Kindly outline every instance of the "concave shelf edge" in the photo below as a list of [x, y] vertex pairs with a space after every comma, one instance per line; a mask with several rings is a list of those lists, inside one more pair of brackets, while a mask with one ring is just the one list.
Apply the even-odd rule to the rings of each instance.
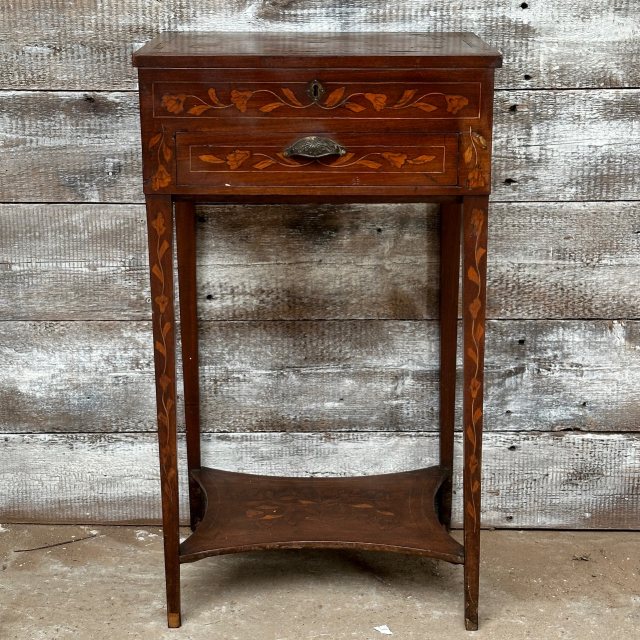
[[288, 477], [255, 475], [218, 470], [204, 467], [191, 473], [201, 487], [205, 503], [204, 517], [195, 530], [180, 546], [180, 563], [186, 563], [214, 555], [261, 550], [314, 548], [389, 551], [431, 557], [459, 564], [464, 562], [464, 547], [450, 535], [439, 521], [434, 497], [448, 473], [438, 466], [410, 471], [370, 476], [332, 477]]

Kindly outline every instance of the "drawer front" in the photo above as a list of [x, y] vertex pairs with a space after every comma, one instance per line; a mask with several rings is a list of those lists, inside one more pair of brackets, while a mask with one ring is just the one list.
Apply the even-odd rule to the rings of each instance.
[[228, 134], [192, 133], [177, 133], [176, 139], [177, 181], [179, 186], [196, 186], [220, 190], [259, 186], [282, 187], [316, 187], [421, 186], [456, 186], [458, 179], [458, 136], [454, 134], [429, 135], [397, 134], [387, 137], [373, 134], [351, 133], [334, 135], [332, 139], [344, 148], [343, 154], [314, 158], [286, 155], [284, 150], [296, 141], [314, 132], [304, 132], [294, 135], [278, 132], [252, 137], [247, 140], [235, 142]]
[[362, 81], [350, 82], [335, 80], [320, 82], [310, 79], [302, 81], [277, 81], [268, 82], [255, 80], [239, 81], [222, 80], [209, 82], [153, 82], [153, 114], [155, 118], [189, 118], [202, 120], [256, 118], [275, 119], [308, 118], [405, 120], [409, 119], [450, 120], [478, 120], [481, 115], [481, 83], [472, 81], [450, 82], [397, 81], [391, 82]]

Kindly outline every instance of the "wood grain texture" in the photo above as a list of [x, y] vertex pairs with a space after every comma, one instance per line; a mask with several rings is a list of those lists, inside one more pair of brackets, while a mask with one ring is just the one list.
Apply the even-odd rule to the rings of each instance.
[[143, 201], [140, 167], [140, 140], [137, 96], [131, 93], [112, 93], [0, 92], [0, 148], [12, 161], [3, 165], [4, 178], [0, 186], [0, 201], [57, 202], [113, 202]]
[[[263, 35], [248, 44], [244, 33], [229, 34], [218, 44], [220, 33], [192, 34], [177, 32], [156, 38], [134, 58], [135, 65], [156, 67], [139, 73], [143, 176], [148, 220], [156, 387], [168, 621], [170, 627], [180, 626], [180, 559], [194, 560], [214, 552], [264, 548], [254, 528], [259, 521], [248, 515], [273, 493], [274, 504], [288, 505], [289, 515], [266, 513], [273, 535], [263, 539], [267, 546], [322, 546], [395, 549], [405, 544], [413, 552], [464, 563], [465, 628], [478, 629], [482, 409], [484, 368], [487, 212], [489, 204], [494, 81], [492, 69], [502, 65], [502, 55], [472, 35], [460, 33], [423, 37], [401, 33], [367, 34], [321, 34], [319, 39], [333, 55], [314, 57], [313, 34]], [[178, 547], [179, 514], [177, 472], [173, 260], [173, 200], [191, 196], [200, 202], [224, 202], [237, 198], [243, 202], [279, 204], [287, 195], [294, 202], [372, 201], [376, 202], [441, 201], [449, 195], [463, 199], [463, 336], [464, 367], [463, 406], [465, 441], [463, 449], [464, 549], [442, 529], [434, 502], [439, 484], [451, 471], [437, 466], [428, 471], [371, 478], [319, 479], [263, 478], [196, 468], [195, 477], [205, 495], [225, 493], [225, 500], [206, 499], [211, 508], [191, 537]], [[228, 102], [221, 101], [212, 85], [207, 90], [208, 102], [187, 109], [196, 117], [186, 124], [177, 124], [187, 96], [200, 94], [203, 81], [185, 78], [175, 67], [232, 68], [260, 64], [273, 69], [272, 78], [286, 99], [266, 103], [266, 95], [279, 95], [270, 88], [260, 89], [264, 74], [254, 69], [246, 76], [247, 90], [231, 89]], [[307, 108], [287, 86], [292, 74], [289, 65], [308, 65], [314, 78], [350, 64], [357, 68], [343, 72], [347, 84], [360, 74], [359, 65], [376, 68], [375, 83], [334, 88], [322, 103], [315, 80]], [[473, 103], [462, 83], [446, 90], [439, 107], [421, 98], [439, 93], [435, 78], [427, 70], [423, 89], [409, 88], [412, 72], [402, 71], [392, 83], [393, 69], [418, 66], [445, 68], [452, 84], [473, 78], [466, 65], [481, 69], [476, 75], [482, 97], [467, 124], [461, 110]], [[189, 364], [197, 323], [195, 279], [185, 277], [185, 269], [195, 275], [196, 259], [179, 250], [176, 259], [183, 300], [180, 306], [192, 309], [191, 319], [181, 316], [184, 362]], [[260, 96], [258, 111], [269, 115], [275, 108], [329, 110], [295, 126], [292, 117], [283, 131], [281, 118], [268, 115], [258, 124], [235, 129], [240, 124], [227, 108], [244, 114], [255, 96]], [[372, 127], [372, 120], [356, 129], [336, 111], [345, 99], [345, 111], [368, 109], [353, 101], [361, 95], [379, 115], [380, 127]], [[385, 116], [388, 104], [390, 110], [442, 111], [451, 133], [442, 134], [443, 124], [420, 116], [411, 132], [404, 116]], [[173, 117], [160, 120], [153, 97], [161, 82], [184, 80], [177, 95], [165, 94], [161, 100]], [[186, 426], [188, 468], [193, 468], [191, 441], [201, 436], [187, 413]], [[309, 502], [317, 490], [322, 524], [309, 527]], [[374, 510], [366, 524], [354, 515], [353, 500]], [[189, 410], [193, 397], [189, 384], [199, 380], [187, 370], [184, 379], [185, 405]], [[202, 108], [219, 113], [217, 130], [198, 116]], [[396, 513], [398, 529], [388, 535], [379, 533]], [[429, 499], [432, 505], [422, 510], [427, 527], [416, 526], [416, 513]], [[415, 50], [427, 48], [427, 57], [415, 58]], [[457, 295], [450, 321], [456, 326]], [[189, 233], [195, 241], [196, 228], [194, 215]], [[200, 511], [196, 506], [189, 518], [194, 524]], [[467, 288], [468, 279], [477, 286], [476, 292]]]
[[496, 94], [493, 170], [494, 199], [499, 201], [518, 200], [557, 200], [559, 193], [567, 201], [636, 199], [640, 185], [636, 174], [628, 174], [625, 165], [631, 153], [636, 156], [640, 147], [640, 101], [634, 91], [569, 91], [507, 92]]
[[0, 290], [4, 299], [13, 301], [11, 305], [0, 305], [0, 320], [127, 319], [150, 319], [149, 293], [144, 206], [54, 204], [24, 205], [0, 205]]
[[[0, 431], [38, 434], [6, 436], [0, 490], [3, 517], [33, 521], [159, 521], [159, 510], [143, 207], [141, 198], [139, 129], [131, 51], [162, 30], [473, 30], [505, 53], [505, 67], [497, 73], [494, 201], [491, 206], [488, 316], [511, 320], [488, 324], [484, 521], [488, 526], [638, 527], [638, 435], [536, 434], [530, 430], [639, 431], [638, 323], [546, 321], [547, 318], [639, 318], [637, 278], [640, 211], [638, 200], [639, 90], [601, 90], [640, 86], [640, 27], [636, 4], [630, 0], [515, 3], [401, 0], [377, 6], [364, 0], [235, 0], [169, 4], [143, 0], [73, 3], [56, 0], [8, 0], [0, 27], [0, 146], [3, 156], [0, 202], [63, 202], [67, 204], [0, 204], [0, 299], [0, 349], [5, 375], [0, 377]], [[433, 432], [381, 434], [402, 424], [419, 431], [436, 425], [435, 324], [355, 323], [335, 334], [336, 323], [245, 323], [206, 323], [206, 429], [330, 428], [373, 430], [379, 433], [207, 434], [210, 462], [251, 471], [296, 472], [393, 470], [436, 460], [437, 443]], [[227, 209], [214, 219], [202, 208], [199, 303], [203, 320], [280, 320], [377, 317], [435, 318], [437, 276], [436, 243], [436, 224], [418, 206], [325, 208], [316, 214], [290, 208]], [[371, 351], [369, 330], [388, 351]], [[404, 369], [411, 347], [421, 360]], [[381, 411], [372, 413], [371, 397], [380, 398]], [[55, 322], [51, 320], [106, 320], [119, 322]], [[286, 353], [293, 354], [295, 367], [286, 369]], [[261, 243], [251, 235], [269, 228]], [[375, 378], [367, 363], [383, 369]]]
[[180, 562], [191, 562], [208, 556], [254, 550], [320, 548], [390, 551], [423, 555], [456, 563], [466, 563], [465, 548], [443, 529], [434, 503], [444, 473], [437, 465], [428, 468], [399, 473], [336, 478], [315, 476], [298, 478], [238, 473], [204, 467], [193, 472], [207, 499], [207, 510], [201, 523], [193, 534], [180, 544]]
[[[426, 215], [427, 205], [397, 206], [391, 219], [388, 207], [362, 205], [345, 207], [230, 207], [201, 209], [198, 233], [200, 237], [198, 263], [200, 315], [209, 319], [270, 319], [384, 317], [423, 318], [437, 313], [437, 221], [435, 215]], [[0, 208], [0, 284], [15, 305], [0, 307], [0, 319], [145, 319], [149, 317], [143, 209], [136, 205], [6, 205]]]
[[[197, 232], [197, 220], [195, 203], [182, 200], [175, 205], [176, 247], [176, 259], [179, 266], [178, 275], [180, 326], [184, 419], [186, 436], [187, 460], [189, 474], [202, 467], [200, 452], [200, 411], [199, 358], [197, 302]], [[201, 519], [204, 508], [204, 501], [200, 485], [190, 474], [189, 484], [190, 526], [193, 531]]]
[[392, 3], [377, 4], [371, 0], [215, 0], [205, 3], [158, 3], [151, 0], [114, 0], [110, 2], [70, 3], [59, 0], [10, 0], [0, 27], [0, 51], [5, 62], [0, 68], [0, 85], [14, 89], [132, 89], [136, 85], [130, 61], [132, 51], [162, 30], [332, 31], [472, 31], [504, 52], [505, 68], [498, 76], [499, 88], [554, 87], [619, 87], [640, 85], [640, 44], [637, 8], [633, 0], [619, 0], [595, 3], [585, 0], [576, 0], [570, 4], [558, 2], [530, 2], [524, 10], [519, 2], [507, 3], [497, 0], [482, 2], [400, 0]]
[[[520, 91], [497, 93], [496, 98], [493, 185], [493, 201], [551, 201], [635, 200], [640, 189], [638, 150], [640, 135], [640, 89], [591, 91]], [[31, 92], [2, 91], [0, 97], [0, 146], [11, 153], [12, 162], [5, 166], [5, 178], [0, 185], [0, 201], [95, 202], [142, 202], [142, 193], [137, 95], [131, 93]]]
[[[438, 258], [437, 218], [427, 205], [199, 207], [198, 239], [199, 315], [204, 320], [261, 320], [385, 318], [433, 319], [437, 318]], [[488, 317], [494, 318], [639, 318], [640, 301], [636, 278], [640, 260], [640, 202], [564, 203], [493, 203], [490, 229]], [[0, 320], [140, 320], [150, 318], [143, 207], [137, 205], [65, 204], [0, 204], [0, 289], [12, 305], [0, 305]]]
[[168, 623], [170, 627], [180, 626], [180, 604], [179, 527], [179, 487], [177, 473], [177, 447], [176, 336], [173, 256], [174, 238], [174, 208], [170, 196], [147, 196], [146, 202], [152, 306], [152, 325], [156, 399], [157, 433], [159, 449], [160, 476], [167, 607]]
[[[431, 431], [438, 423], [438, 361], [437, 322], [322, 321], [318, 322], [204, 322], [201, 344], [202, 424], [204, 431]], [[533, 430], [636, 431], [640, 424], [640, 323], [601, 321], [495, 321], [487, 323], [486, 428], [490, 431]], [[150, 322], [97, 322], [0, 322], [0, 356], [5, 374], [0, 379], [0, 423], [3, 433], [146, 431], [154, 430], [153, 383]]]
[[179, 68], [191, 69], [214, 68], [260, 68], [264, 66], [273, 69], [310, 68], [314, 66], [324, 69], [387, 67], [408, 68], [495, 68], [501, 66], [502, 54], [471, 32], [376, 32], [278, 31], [191, 31], [180, 30], [162, 33], [133, 53], [132, 60], [135, 67], [153, 67], [165, 70]]
[[[484, 441], [484, 495], [482, 519], [485, 527], [640, 529], [640, 467], [640, 437], [636, 434], [610, 434], [486, 433]], [[3, 522], [159, 522], [160, 513], [158, 495], [157, 448], [155, 434], [6, 435], [0, 442], [3, 463], [0, 473], [0, 500]], [[381, 473], [414, 469], [432, 464], [437, 458], [437, 438], [435, 434], [260, 434], [206, 434], [203, 439], [204, 462], [226, 469], [250, 473], [297, 475], [337, 475]], [[460, 526], [460, 442], [456, 446], [456, 469], [453, 526]], [[182, 521], [187, 523], [187, 500], [182, 500]], [[182, 496], [186, 496], [185, 473], [180, 477]], [[181, 442], [180, 459], [184, 459], [184, 448]]]
[[465, 559], [464, 565], [465, 623], [466, 630], [477, 630], [480, 568], [480, 543], [482, 480], [482, 439], [484, 415], [486, 310], [487, 237], [489, 201], [487, 196], [464, 198], [462, 206], [462, 277], [463, 333], [462, 354], [463, 361], [462, 410], [464, 439], [463, 444], [463, 520]]

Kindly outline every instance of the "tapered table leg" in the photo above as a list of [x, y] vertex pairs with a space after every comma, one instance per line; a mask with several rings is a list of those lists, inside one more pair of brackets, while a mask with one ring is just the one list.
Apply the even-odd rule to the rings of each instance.
[[486, 290], [488, 196], [464, 197], [463, 208], [463, 313], [464, 337], [463, 343], [464, 359], [463, 412], [464, 440], [463, 499], [464, 505], [464, 542], [465, 552], [464, 575], [465, 599], [465, 625], [468, 630], [476, 630], [478, 625], [479, 566], [481, 489], [481, 452], [483, 417], [483, 386]]
[[162, 506], [168, 627], [179, 627], [181, 623], [180, 604], [179, 519], [176, 426], [176, 385], [173, 265], [173, 208], [170, 196], [146, 196], [148, 230], [155, 370], [156, 378], [156, 394]]
[[190, 528], [194, 530], [204, 514], [200, 487], [190, 473], [194, 470], [200, 469], [201, 465], [198, 338], [196, 277], [196, 221], [195, 206], [192, 201], [176, 201], [176, 231], [180, 313], [180, 326], [184, 396], [187, 460], [189, 475]]
[[442, 204], [440, 208], [440, 392], [440, 466], [448, 472], [439, 493], [439, 519], [446, 528], [450, 530], [452, 497], [452, 481], [451, 476], [453, 468], [455, 412], [457, 328], [459, 289], [461, 229], [461, 204], [457, 202]]

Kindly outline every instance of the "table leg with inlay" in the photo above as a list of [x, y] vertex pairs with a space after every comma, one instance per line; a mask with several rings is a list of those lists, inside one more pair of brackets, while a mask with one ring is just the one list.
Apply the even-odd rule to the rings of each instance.
[[180, 568], [179, 545], [179, 497], [177, 465], [175, 327], [173, 269], [173, 229], [174, 219], [172, 197], [147, 195], [146, 199], [154, 352], [158, 438], [159, 448], [167, 606], [168, 627], [180, 627]]
[[464, 545], [465, 551], [464, 574], [465, 598], [465, 625], [468, 630], [477, 630], [478, 624], [479, 567], [481, 496], [481, 461], [483, 413], [484, 361], [486, 296], [488, 196], [470, 196], [463, 199], [463, 353], [463, 436], [464, 464], [463, 471]]

